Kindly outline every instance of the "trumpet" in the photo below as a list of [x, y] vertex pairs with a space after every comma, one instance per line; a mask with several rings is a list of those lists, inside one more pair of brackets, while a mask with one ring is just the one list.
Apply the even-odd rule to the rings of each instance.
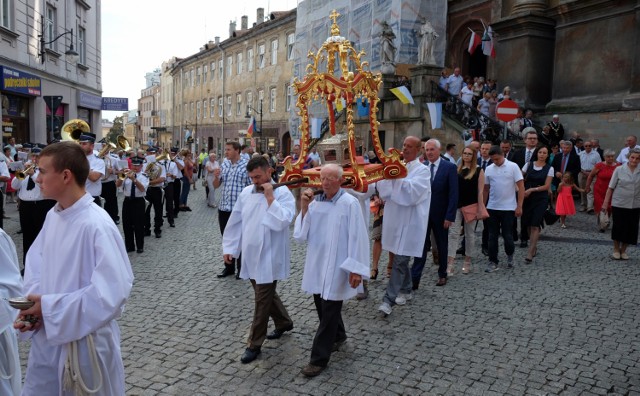
[[28, 176], [30, 176], [26, 174], [30, 173], [33, 174], [33, 171], [34, 173], [36, 167], [35, 164], [30, 165], [30, 166], [23, 170], [19, 170], [15, 172], [15, 177], [19, 179], [19, 180], [23, 180]]
[[118, 174], [118, 179], [122, 181], [123, 181], [127, 178], [130, 177], [133, 172], [133, 171], [129, 169], [125, 169], [123, 172]]

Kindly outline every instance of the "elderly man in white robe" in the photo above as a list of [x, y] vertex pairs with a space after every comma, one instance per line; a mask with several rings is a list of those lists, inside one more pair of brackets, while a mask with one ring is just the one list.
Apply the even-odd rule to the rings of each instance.
[[310, 361], [300, 372], [307, 377], [318, 376], [327, 366], [332, 352], [338, 349], [345, 342], [347, 337], [341, 313], [343, 301], [355, 297], [357, 285], [369, 277], [369, 240], [360, 205], [356, 198], [348, 194], [340, 187], [343, 181], [341, 167], [335, 164], [327, 164], [321, 169], [320, 176], [323, 192], [317, 195], [310, 189], [306, 189], [301, 195], [301, 211], [296, 220], [294, 230], [294, 239], [299, 242], [307, 241], [307, 252], [302, 283], [303, 291], [312, 294], [319, 319], [319, 324], [313, 343]]
[[[43, 227], [27, 254], [24, 287], [27, 298], [36, 304], [22, 311], [13, 326], [32, 338], [22, 395], [81, 394], [104, 395], [125, 395], [124, 369], [120, 348], [120, 332], [116, 319], [121, 315], [132, 286], [133, 276], [123, 240], [118, 229], [105, 210], [94, 204], [93, 196], [85, 190], [85, 182], [89, 173], [89, 164], [79, 145], [73, 142], [62, 142], [47, 146], [41, 153], [37, 181], [44, 197], [56, 200], [57, 204], [48, 213]], [[28, 314], [36, 319], [35, 324], [25, 320]]]
[[[265, 339], [279, 339], [285, 331], [293, 330], [293, 323], [276, 291], [277, 281], [288, 278], [290, 270], [289, 226], [295, 215], [295, 199], [287, 187], [273, 188], [271, 176], [272, 169], [265, 157], [259, 156], [249, 160], [246, 166], [248, 174], [253, 184], [244, 188], [237, 199], [224, 232], [222, 244], [225, 264], [229, 264], [242, 253], [243, 263], [240, 273], [241, 279], [249, 279], [254, 289], [255, 297], [254, 315], [247, 343], [247, 347], [241, 359], [241, 363], [248, 363], [256, 359], [261, 352], [261, 347]], [[276, 329], [267, 336], [269, 317], [273, 319]]]
[[382, 248], [395, 254], [391, 274], [382, 303], [378, 310], [387, 315], [391, 314], [393, 305], [403, 305], [413, 298], [412, 289], [412, 280], [409, 268], [409, 261], [411, 257], [421, 257], [424, 246], [429, 214], [431, 195], [429, 169], [420, 162], [419, 157], [421, 146], [420, 138], [409, 136], [403, 141], [403, 157], [409, 173], [406, 178], [378, 181], [377, 186], [380, 198], [385, 202], [385, 209], [384, 220], [382, 224]]
[[0, 357], [0, 370], [2, 374], [0, 378], [0, 395], [7, 396], [16, 396], [20, 395], [22, 385], [21, 370], [16, 333], [13, 323], [18, 311], [12, 308], [5, 299], [22, 296], [22, 281], [15, 246], [11, 238], [0, 228]]

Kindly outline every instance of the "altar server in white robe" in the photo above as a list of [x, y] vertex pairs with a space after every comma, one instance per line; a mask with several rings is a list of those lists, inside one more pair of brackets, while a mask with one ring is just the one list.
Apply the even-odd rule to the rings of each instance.
[[11, 238], [0, 228], [0, 375], [0, 395], [13, 396], [20, 395], [22, 383], [21, 370], [17, 340], [16, 331], [13, 327], [13, 322], [19, 312], [11, 307], [6, 300], [7, 298], [18, 297], [22, 296], [22, 281], [15, 246]]
[[[24, 289], [28, 299], [35, 302], [34, 307], [21, 311], [14, 327], [23, 332], [31, 332], [31, 344], [24, 384], [23, 395], [74, 395], [90, 393], [94, 395], [125, 395], [124, 369], [120, 349], [120, 331], [116, 321], [121, 315], [132, 286], [133, 276], [121, 234], [106, 211], [94, 204], [93, 196], [85, 191], [85, 183], [89, 170], [89, 165], [79, 145], [72, 142], [62, 142], [47, 146], [42, 152], [39, 164], [40, 172], [37, 180], [44, 196], [58, 202], [48, 214], [42, 229], [28, 253]], [[25, 315], [33, 315], [39, 320], [33, 326], [22, 321]]]
[[[229, 264], [242, 253], [243, 261], [240, 274], [241, 278], [250, 280], [255, 292], [255, 304], [254, 315], [247, 343], [247, 347], [241, 359], [241, 363], [248, 363], [256, 359], [260, 353], [265, 338], [272, 339], [280, 338], [283, 333], [293, 329], [293, 323], [276, 290], [277, 281], [286, 279], [290, 272], [290, 245], [289, 226], [295, 215], [295, 200], [289, 189], [283, 186], [273, 189], [271, 175], [272, 169], [265, 157], [259, 156], [249, 160], [246, 166], [247, 172], [253, 184], [244, 188], [237, 199], [224, 232], [222, 244], [225, 264]], [[274, 320], [275, 330], [267, 336], [269, 317]]]
[[431, 197], [430, 180], [430, 172], [427, 166], [423, 165], [418, 158], [421, 148], [421, 142], [419, 138], [409, 135], [403, 142], [403, 157], [408, 170], [408, 175], [404, 178], [378, 181], [377, 186], [380, 198], [385, 201], [384, 218], [382, 225], [382, 248], [395, 254], [393, 262], [391, 275], [383, 301], [378, 310], [387, 315], [391, 313], [394, 304], [403, 305], [412, 298], [412, 281], [409, 266], [410, 257], [420, 257], [424, 246], [428, 220]]
[[307, 252], [302, 283], [303, 291], [312, 294], [319, 319], [319, 324], [313, 343], [310, 361], [300, 372], [309, 378], [320, 374], [328, 364], [331, 352], [338, 349], [347, 338], [341, 312], [343, 301], [356, 296], [356, 288], [363, 279], [369, 278], [369, 240], [360, 205], [356, 198], [348, 194], [340, 187], [343, 181], [341, 167], [335, 164], [327, 164], [321, 169], [320, 178], [322, 183], [323, 193], [314, 197], [313, 190], [307, 189], [301, 195], [301, 211], [296, 220], [294, 230], [294, 239], [300, 242], [307, 241]]

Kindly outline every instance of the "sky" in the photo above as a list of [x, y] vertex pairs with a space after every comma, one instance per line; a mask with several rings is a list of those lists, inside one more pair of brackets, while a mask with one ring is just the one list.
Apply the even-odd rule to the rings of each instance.
[[[129, 99], [129, 109], [136, 109], [141, 90], [145, 88], [145, 74], [161, 66], [162, 62], [174, 57], [184, 57], [197, 53], [205, 43], [219, 35], [221, 42], [229, 37], [229, 21], [235, 21], [239, 30], [241, 16], [247, 15], [249, 28], [256, 22], [256, 10], [260, 7], [264, 8], [266, 17], [273, 11], [284, 11], [296, 8], [298, 0], [242, 0], [229, 3], [222, 1], [192, 0], [183, 0], [176, 2], [162, 2], [147, 0], [107, 0], [101, 2], [102, 10], [102, 97], [125, 97]], [[104, 111], [102, 117], [111, 120], [123, 113]]]

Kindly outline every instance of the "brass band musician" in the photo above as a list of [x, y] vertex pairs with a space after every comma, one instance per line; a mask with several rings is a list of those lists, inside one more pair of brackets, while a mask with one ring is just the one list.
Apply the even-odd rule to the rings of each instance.
[[131, 158], [132, 170], [125, 170], [122, 176], [116, 182], [117, 187], [123, 187], [124, 194], [124, 198], [122, 210], [122, 222], [125, 239], [125, 245], [127, 252], [132, 252], [137, 249], [138, 254], [144, 252], [144, 242], [145, 196], [149, 181], [146, 175], [142, 171], [142, 166], [143, 160], [138, 157]]
[[146, 198], [148, 202], [145, 213], [145, 236], [151, 236], [151, 209], [153, 206], [154, 214], [154, 233], [156, 238], [161, 238], [161, 228], [163, 224], [162, 209], [162, 202], [163, 188], [166, 177], [166, 172], [164, 168], [154, 161], [158, 150], [156, 147], [150, 146], [146, 149], [149, 160], [144, 164], [144, 171], [150, 181], [147, 190]]

